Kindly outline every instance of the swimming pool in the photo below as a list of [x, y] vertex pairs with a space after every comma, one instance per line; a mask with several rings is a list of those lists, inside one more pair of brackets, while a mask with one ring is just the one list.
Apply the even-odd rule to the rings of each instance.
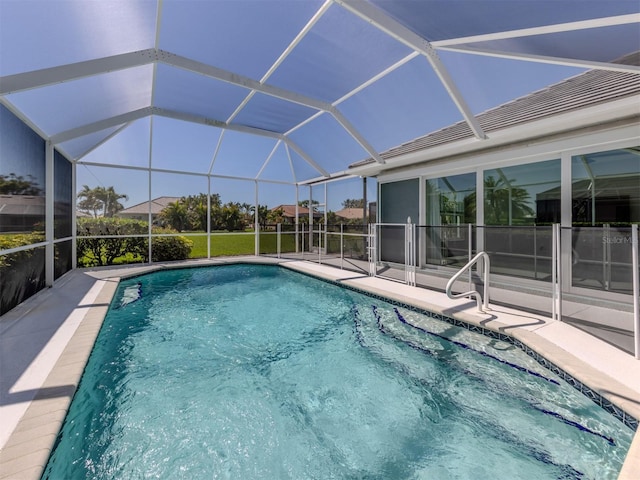
[[488, 338], [368, 296], [274, 266], [236, 265], [158, 272], [122, 282], [104, 324], [43, 478], [270, 478], [616, 478], [634, 433], [511, 344]]

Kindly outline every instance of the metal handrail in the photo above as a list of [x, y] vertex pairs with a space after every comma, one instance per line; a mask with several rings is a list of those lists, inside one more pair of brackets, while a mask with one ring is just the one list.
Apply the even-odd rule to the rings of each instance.
[[[454, 299], [465, 297], [472, 296], [476, 299], [478, 311], [482, 313], [489, 309], [489, 280], [490, 262], [489, 255], [483, 251], [477, 254], [463, 267], [449, 280], [446, 286], [446, 293], [449, 298]], [[482, 297], [478, 291], [474, 289], [464, 293], [454, 294], [452, 292], [453, 285], [457, 279], [479, 261], [481, 258], [484, 263], [484, 293]]]

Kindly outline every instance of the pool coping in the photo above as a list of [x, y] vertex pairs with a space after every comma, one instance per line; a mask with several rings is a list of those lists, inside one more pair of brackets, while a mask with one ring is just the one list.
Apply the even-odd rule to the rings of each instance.
[[640, 430], [637, 426], [640, 415], [640, 396], [633, 390], [530, 329], [515, 327], [497, 320], [495, 315], [485, 315], [474, 312], [474, 302], [458, 302], [454, 308], [422, 299], [426, 290], [389, 281], [372, 281], [372, 277], [309, 262], [257, 257], [240, 258], [236, 257], [211, 261], [165, 263], [112, 270], [102, 269], [99, 281], [103, 282], [99, 292], [55, 363], [51, 371], [22, 416], [0, 453], [0, 479], [36, 480], [41, 478], [76, 390], [113, 297], [121, 280], [161, 270], [236, 264], [274, 264], [364, 293], [416, 311], [434, 313], [443, 320], [489, 336], [510, 341], [560, 376], [622, 421], [627, 414], [633, 422], [627, 423], [632, 429], [635, 421], [636, 432], [618, 479], [629, 480], [640, 478]]

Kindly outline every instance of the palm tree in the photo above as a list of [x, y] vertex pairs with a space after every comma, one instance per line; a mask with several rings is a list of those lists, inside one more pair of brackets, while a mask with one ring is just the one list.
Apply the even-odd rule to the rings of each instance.
[[113, 186], [105, 188], [103, 187], [96, 187], [97, 193], [97, 197], [103, 204], [103, 217], [112, 217], [120, 211], [124, 209], [124, 206], [118, 201], [122, 199], [128, 200], [128, 196], [125, 194], [119, 194], [115, 191]]
[[77, 194], [77, 198], [82, 200], [79, 200], [77, 206], [80, 211], [85, 212], [92, 215], [94, 218], [98, 218], [98, 213], [102, 206], [101, 202], [97, 198], [96, 194], [95, 189], [90, 189], [88, 185], [83, 185], [83, 189]]
[[511, 225], [514, 218], [523, 218], [534, 215], [534, 210], [529, 206], [530, 194], [525, 188], [517, 187], [513, 187], [514, 180], [508, 180], [501, 178], [497, 179], [492, 176], [487, 176], [484, 181], [485, 197], [485, 224], [490, 225]]
[[118, 201], [122, 199], [128, 200], [127, 194], [120, 194], [116, 192], [113, 186], [107, 187], [100, 186], [90, 189], [88, 185], [83, 185], [83, 189], [77, 194], [78, 199], [83, 199], [78, 202], [78, 209], [85, 212], [92, 214], [94, 218], [98, 217], [101, 210], [102, 217], [112, 217], [125, 207]]
[[181, 232], [187, 228], [189, 223], [189, 217], [187, 209], [184, 202], [179, 200], [175, 202], [170, 203], [160, 212], [160, 216], [166, 223], [179, 232]]

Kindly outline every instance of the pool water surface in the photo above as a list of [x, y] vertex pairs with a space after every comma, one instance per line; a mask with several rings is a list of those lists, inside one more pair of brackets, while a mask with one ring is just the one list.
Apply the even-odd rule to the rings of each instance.
[[363, 294], [280, 267], [259, 265], [233, 265], [156, 272], [121, 282], [108, 313], [43, 477], [47, 479], [201, 479], [466, 479], [616, 479], [634, 432], [510, 343], [492, 339]]

